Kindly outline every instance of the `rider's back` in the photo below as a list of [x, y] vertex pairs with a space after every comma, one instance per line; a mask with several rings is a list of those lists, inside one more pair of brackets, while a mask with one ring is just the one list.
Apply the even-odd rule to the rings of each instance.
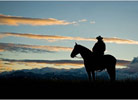
[[104, 52], [106, 48], [105, 44], [102, 39], [101, 37], [96, 38], [98, 39], [97, 43], [95, 44], [92, 50], [94, 54], [99, 55], [104, 55]]

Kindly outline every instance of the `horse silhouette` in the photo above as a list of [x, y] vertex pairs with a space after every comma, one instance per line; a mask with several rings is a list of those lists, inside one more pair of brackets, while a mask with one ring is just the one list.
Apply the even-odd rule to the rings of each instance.
[[72, 52], [70, 56], [73, 58], [78, 54], [80, 54], [84, 61], [85, 68], [88, 75], [89, 81], [91, 81], [91, 72], [92, 74], [93, 80], [95, 80], [95, 71], [101, 70], [99, 71], [101, 71], [105, 69], [107, 69], [107, 71], [110, 77], [110, 80], [113, 81], [115, 80], [116, 73], [115, 72], [116, 58], [111, 55], [106, 55], [100, 56], [100, 57], [95, 55], [92, 51], [85, 47], [81, 45], [79, 45], [76, 43]]

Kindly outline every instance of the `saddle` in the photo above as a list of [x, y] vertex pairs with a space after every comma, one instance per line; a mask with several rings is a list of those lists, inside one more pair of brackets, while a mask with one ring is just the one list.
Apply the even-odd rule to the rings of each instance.
[[94, 59], [95, 57], [94, 62], [98, 72], [102, 72], [101, 71], [105, 69], [101, 67], [104, 62], [103, 61], [104, 57], [103, 59], [104, 55], [103, 54], [99, 54], [93, 53]]

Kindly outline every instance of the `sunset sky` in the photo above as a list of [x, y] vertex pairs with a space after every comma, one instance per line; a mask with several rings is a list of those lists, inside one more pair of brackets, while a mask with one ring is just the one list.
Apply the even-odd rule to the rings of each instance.
[[120, 62], [123, 61], [131, 61], [133, 58], [138, 56], [138, 2], [77, 2], [47, 2], [49, 1], [41, 2], [17, 2], [19, 1], [13, 2], [8, 2], [10, 1], [4, 2], [0, 1], [0, 72], [7, 71], [24, 69], [41, 68], [45, 67], [68, 68], [78, 68], [83, 67], [83, 63], [80, 61], [81, 59], [74, 58], [74, 59], [70, 58], [70, 54], [76, 42], [87, 47], [91, 49], [97, 40], [95, 38], [100, 35], [103, 37], [106, 44], [106, 54], [110, 54], [114, 56], [119, 60], [121, 60], [118, 64], [118, 68], [122, 66], [126, 66], [126, 63]]

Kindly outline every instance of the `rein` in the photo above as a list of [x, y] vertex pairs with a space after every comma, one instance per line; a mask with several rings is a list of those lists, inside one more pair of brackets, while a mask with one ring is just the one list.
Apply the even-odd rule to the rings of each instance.
[[75, 57], [75, 58], [82, 59], [82, 57], [76, 56]]

